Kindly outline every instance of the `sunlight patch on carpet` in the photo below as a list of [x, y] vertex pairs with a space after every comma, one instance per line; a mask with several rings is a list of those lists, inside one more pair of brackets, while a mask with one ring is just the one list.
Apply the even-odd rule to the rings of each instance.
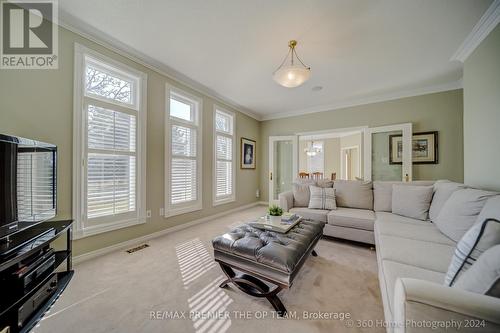
[[210, 255], [208, 251], [198, 237], [187, 242], [180, 244], [175, 247], [179, 267], [182, 277], [184, 288], [188, 289], [189, 285], [208, 271], [215, 266], [214, 260]]

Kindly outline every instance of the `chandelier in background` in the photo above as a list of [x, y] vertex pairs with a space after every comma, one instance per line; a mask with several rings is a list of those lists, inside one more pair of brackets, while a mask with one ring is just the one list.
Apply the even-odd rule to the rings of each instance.
[[[300, 86], [310, 78], [311, 72], [310, 67], [306, 66], [301, 60], [296, 53], [295, 48], [297, 44], [297, 40], [291, 40], [288, 45], [289, 47], [289, 51], [281, 64], [278, 68], [273, 74], [273, 79], [279, 84], [283, 86], [288, 88], [292, 88]], [[289, 62], [287, 60], [290, 58]], [[298, 60], [298, 62], [294, 60]]]
[[310, 156], [314, 156], [321, 152], [322, 151], [321, 146], [322, 145], [314, 145], [314, 141], [310, 141], [308, 145], [304, 150], [307, 155]]

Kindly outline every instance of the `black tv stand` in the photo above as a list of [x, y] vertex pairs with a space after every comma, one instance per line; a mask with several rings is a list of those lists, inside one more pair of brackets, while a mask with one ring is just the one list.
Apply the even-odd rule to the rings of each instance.
[[[25, 263], [34, 262], [34, 266], [45, 268], [39, 273], [35, 273], [33, 281], [20, 291], [9, 290], [12, 280], [0, 281], [1, 294], [0, 303], [0, 332], [6, 327], [10, 328], [11, 333], [28, 332], [35, 326], [64, 290], [73, 276], [72, 263], [72, 253], [71, 220], [44, 222], [11, 236], [8, 242], [0, 243], [0, 277], [11, 276], [14, 270], [29, 266]], [[51, 243], [66, 233], [66, 248], [62, 250], [51, 249]], [[40, 266], [36, 266], [40, 262]]]

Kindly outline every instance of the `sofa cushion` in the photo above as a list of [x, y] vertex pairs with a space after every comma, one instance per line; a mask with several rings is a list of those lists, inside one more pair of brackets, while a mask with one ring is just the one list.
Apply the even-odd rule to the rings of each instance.
[[375, 213], [371, 210], [348, 208], [344, 208], [340, 207], [328, 213], [328, 224], [333, 225], [373, 231], [375, 218]]
[[420, 220], [427, 220], [428, 214], [433, 192], [433, 186], [417, 186], [397, 185], [393, 185], [392, 200], [392, 212], [396, 214]]
[[382, 272], [382, 274], [386, 287], [384, 291], [386, 293], [385, 297], [388, 301], [392, 312], [394, 311], [393, 304], [395, 284], [398, 278], [413, 278], [442, 284], [444, 277], [443, 273], [430, 270], [388, 260], [383, 260], [379, 264], [379, 268]]
[[497, 193], [474, 189], [459, 189], [452, 193], [450, 197], [446, 202], [440, 212], [435, 222], [436, 225], [440, 231], [453, 240], [458, 242], [471, 226], [473, 225], [482, 209], [488, 199], [497, 194]]
[[293, 192], [294, 204], [293, 202], [294, 207], [308, 207], [310, 199], [310, 191], [309, 187], [310, 185], [314, 185], [315, 183], [313, 180], [310, 184], [304, 183], [293, 183]]
[[374, 203], [374, 209], [376, 212], [381, 211], [388, 212], [392, 212], [392, 197], [393, 185], [399, 185], [422, 186], [430, 186], [434, 184], [434, 181], [414, 181], [410, 182], [394, 181], [373, 181]]
[[306, 219], [309, 219], [323, 222], [327, 222], [327, 214], [331, 211], [329, 210], [316, 209], [312, 209], [305, 207], [295, 207], [289, 210], [291, 212], [301, 216]]
[[376, 216], [375, 229], [377, 233], [384, 235], [396, 236], [404, 238], [419, 240], [453, 246], [457, 244], [440, 232], [432, 223], [403, 217], [395, 214], [383, 212], [376, 212]]
[[496, 245], [485, 251], [471, 267], [459, 277], [457, 281], [453, 286], [457, 288], [477, 293], [484, 294], [495, 297], [500, 297], [500, 245]]
[[335, 193], [335, 189], [331, 188], [324, 188], [310, 185], [310, 199], [309, 203], [308, 208], [315, 209], [324, 209], [331, 210], [336, 209]]
[[455, 246], [411, 239], [395, 236], [383, 235], [376, 232], [375, 236], [377, 240], [377, 251], [380, 259], [391, 260], [397, 262], [443, 273], [446, 273], [450, 261], [453, 255], [454, 247]]
[[363, 209], [373, 209], [373, 197], [372, 182], [359, 181], [347, 180], [336, 180], [334, 183], [334, 187], [336, 191], [336, 199], [338, 207], [356, 208]]
[[[454, 255], [449, 266], [445, 281], [447, 285], [452, 286], [459, 276], [469, 269], [472, 264], [481, 256], [483, 252], [496, 245], [500, 244], [500, 196], [496, 196], [489, 199], [485, 205], [475, 224], [468, 230], [458, 243], [455, 250]], [[494, 218], [497, 220], [491, 220], [488, 218]]]
[[435, 222], [439, 213], [447, 200], [448, 200], [452, 193], [460, 189], [465, 189], [466, 187], [464, 184], [453, 182], [446, 180], [439, 180], [434, 183], [434, 192], [431, 204], [429, 211], [429, 217], [431, 221]]

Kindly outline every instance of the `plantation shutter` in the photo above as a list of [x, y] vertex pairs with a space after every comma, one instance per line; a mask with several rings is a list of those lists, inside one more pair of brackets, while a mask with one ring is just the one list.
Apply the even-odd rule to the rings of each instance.
[[175, 204], [197, 200], [197, 181], [196, 140], [196, 129], [178, 125], [171, 125], [172, 156], [171, 163], [171, 203]]
[[89, 104], [87, 109], [88, 121], [88, 136], [87, 140], [88, 146], [87, 173], [87, 215], [88, 219], [119, 214], [123, 213], [134, 212], [136, 207], [136, 116], [95, 106]]

